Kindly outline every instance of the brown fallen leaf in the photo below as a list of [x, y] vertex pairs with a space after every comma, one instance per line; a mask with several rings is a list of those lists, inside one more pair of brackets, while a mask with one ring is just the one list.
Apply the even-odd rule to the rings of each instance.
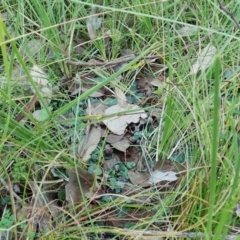
[[129, 170], [128, 175], [131, 182], [136, 185], [143, 187], [148, 187], [154, 184], [162, 184], [163, 182], [163, 186], [168, 185], [177, 181], [179, 177], [180, 174], [178, 174], [179, 171], [183, 171], [184, 167], [180, 164], [176, 162], [173, 162], [167, 159], [166, 160], [158, 161], [156, 165], [154, 166], [153, 171], [149, 172], [140, 172], [136, 170]]
[[77, 211], [81, 210], [83, 206], [79, 205], [84, 202], [83, 201], [84, 197], [89, 197], [91, 192], [92, 193], [94, 194], [100, 190], [100, 188], [95, 180], [95, 176], [87, 171], [81, 168], [77, 168], [77, 174], [74, 169], [71, 170], [69, 174], [69, 181], [67, 185], [65, 186], [66, 194], [66, 199], [71, 207], [78, 206]]
[[97, 148], [98, 144], [100, 141], [102, 136], [101, 129], [98, 127], [92, 126], [90, 129], [89, 133], [87, 133], [87, 134], [82, 145], [80, 145], [78, 151], [78, 155], [81, 159], [81, 160], [86, 162], [90, 157], [92, 152]]
[[181, 164], [176, 161], [172, 161], [168, 159], [164, 159], [166, 160], [159, 160], [153, 168], [153, 171], [157, 170], [166, 171], [171, 171], [182, 172], [186, 171], [186, 167], [182, 164]]
[[23, 109], [23, 111], [18, 114], [15, 119], [15, 121], [19, 122], [23, 119], [25, 118], [25, 114], [30, 112], [34, 107], [38, 99], [36, 92], [33, 96]]
[[148, 180], [150, 176], [151, 175], [147, 172], [140, 172], [136, 170], [129, 170], [128, 172], [128, 176], [130, 180], [134, 185], [138, 185], [142, 187], [147, 187], [151, 185], [152, 184], [147, 183]]

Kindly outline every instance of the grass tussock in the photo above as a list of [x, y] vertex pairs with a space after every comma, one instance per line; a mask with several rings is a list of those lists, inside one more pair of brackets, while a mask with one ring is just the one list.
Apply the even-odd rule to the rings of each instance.
[[[142, 239], [153, 238], [176, 239], [236, 239], [239, 232], [239, 158], [240, 135], [239, 113], [240, 109], [239, 80], [239, 27], [235, 20], [238, 16], [237, 5], [234, 1], [228, 1], [224, 5], [218, 2], [202, 1], [185, 3], [181, 1], [96, 1], [93, 5], [92, 1], [28, 1], [3, 0], [0, 5], [0, 206], [0, 235], [6, 239]], [[160, 181], [155, 179], [155, 174], [164, 174]], [[115, 119], [112, 129], [108, 119]]]

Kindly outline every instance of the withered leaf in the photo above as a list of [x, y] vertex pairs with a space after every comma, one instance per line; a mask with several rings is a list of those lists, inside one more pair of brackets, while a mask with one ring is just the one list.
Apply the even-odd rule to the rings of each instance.
[[101, 138], [101, 129], [97, 127], [93, 126], [92, 126], [89, 132], [85, 138], [84, 141], [83, 145], [80, 145], [79, 150], [78, 148], [78, 153], [82, 161], [86, 161], [89, 160], [90, 157], [92, 152], [95, 150], [99, 143]]

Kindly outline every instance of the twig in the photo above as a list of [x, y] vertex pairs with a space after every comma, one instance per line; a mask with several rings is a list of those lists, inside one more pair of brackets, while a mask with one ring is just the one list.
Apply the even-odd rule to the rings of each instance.
[[240, 24], [232, 12], [231, 12], [224, 6], [220, 0], [218, 0], [219, 5], [220, 9], [228, 15], [230, 16], [230, 17], [234, 22], [239, 30], [240, 30]]
[[[66, 61], [67, 64], [75, 66], [86, 66], [84, 67], [93, 66], [102, 66], [106, 67], [109, 66], [113, 66], [119, 64], [128, 62], [136, 58], [136, 56], [132, 55], [130, 55], [125, 57], [119, 58], [118, 59], [108, 62], [77, 62], [69, 60]], [[159, 55], [154, 55], [150, 56], [146, 56], [145, 59], [150, 59], [159, 58]]]

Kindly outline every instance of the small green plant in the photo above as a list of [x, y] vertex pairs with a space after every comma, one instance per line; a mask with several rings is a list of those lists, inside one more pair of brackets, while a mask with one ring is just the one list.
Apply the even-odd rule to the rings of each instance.
[[0, 228], [7, 229], [11, 228], [13, 226], [14, 222], [14, 217], [9, 209], [6, 209], [4, 212], [4, 213], [0, 221]]

